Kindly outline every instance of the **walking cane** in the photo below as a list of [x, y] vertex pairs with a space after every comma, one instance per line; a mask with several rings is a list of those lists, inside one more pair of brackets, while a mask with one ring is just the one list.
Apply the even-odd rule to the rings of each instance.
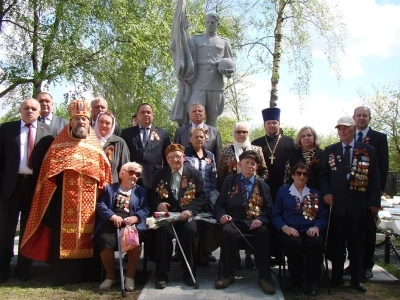
[[123, 267], [122, 260], [122, 256], [120, 238], [120, 228], [117, 228], [117, 237], [119, 256], [119, 265], [120, 273], [121, 289], [121, 293], [122, 297], [126, 297], [126, 292], [124, 282]]
[[177, 234], [174, 227], [172, 223], [170, 223], [171, 226], [173, 230], [173, 232], [175, 236], [176, 242], [177, 242], [181, 252], [186, 264], [190, 274], [194, 283], [194, 288], [197, 289], [198, 289], [199, 285], [196, 280], [193, 274], [190, 266], [188, 262], [185, 254], [183, 250]]
[[327, 280], [328, 294], [331, 294], [330, 280], [329, 275], [328, 263], [327, 254], [327, 245], [329, 229], [330, 225], [331, 213], [332, 206], [329, 206], [329, 214], [327, 227], [325, 243], [324, 248], [325, 246], [325, 253], [324, 257], [325, 259], [325, 263], [327, 275]]
[[234, 228], [238, 231], [241, 236], [245, 241], [254, 253], [254, 249], [252, 245], [246, 238], [238, 228], [233, 222], [233, 220], [231, 223]]

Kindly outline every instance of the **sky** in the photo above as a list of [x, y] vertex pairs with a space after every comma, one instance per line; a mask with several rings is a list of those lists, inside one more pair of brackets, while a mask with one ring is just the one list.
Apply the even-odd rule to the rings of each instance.
[[[326, 0], [337, 3], [347, 26], [348, 36], [345, 42], [345, 55], [340, 56], [341, 79], [337, 79], [317, 45], [313, 51], [313, 67], [308, 96], [300, 103], [297, 96], [290, 90], [293, 84], [293, 74], [289, 73], [287, 65], [283, 62], [280, 77], [278, 106], [281, 110], [281, 126], [292, 126], [299, 129], [307, 125], [314, 127], [318, 134], [326, 135], [335, 132], [334, 128], [338, 119], [345, 115], [352, 116], [354, 108], [362, 104], [358, 92], [362, 91], [368, 94], [373, 92], [372, 87], [400, 80], [400, 0]], [[261, 110], [269, 107], [270, 73], [260, 73], [249, 78], [254, 86], [246, 91], [249, 98], [249, 106], [252, 107], [250, 125], [259, 126], [263, 124]], [[59, 104], [68, 88], [61, 86], [55, 87], [51, 86], [49, 91]], [[90, 99], [91, 95], [87, 93], [86, 98]]]
[[[293, 82], [287, 66], [283, 65], [280, 78], [278, 106], [281, 110], [281, 126], [292, 126], [299, 129], [307, 125], [314, 127], [318, 134], [325, 134], [335, 133], [335, 126], [338, 119], [342, 116], [347, 115], [352, 116], [354, 108], [363, 104], [358, 94], [359, 90], [371, 95], [373, 85], [377, 86], [400, 80], [400, 0], [335, 0], [338, 4], [347, 25], [348, 36], [345, 42], [345, 55], [340, 58], [341, 77], [339, 81], [331, 70], [327, 61], [318, 49], [313, 49], [313, 68], [309, 95], [300, 103], [297, 96], [290, 91]], [[256, 112], [249, 123], [253, 125], [263, 125], [261, 110], [269, 107], [270, 73], [255, 74], [250, 80], [256, 85], [247, 91], [250, 105]]]

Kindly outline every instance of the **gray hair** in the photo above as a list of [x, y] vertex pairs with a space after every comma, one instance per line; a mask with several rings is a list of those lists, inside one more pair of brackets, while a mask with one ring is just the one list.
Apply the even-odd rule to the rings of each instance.
[[141, 173], [143, 170], [143, 168], [139, 163], [135, 162], [127, 162], [129, 163], [124, 163], [126, 164], [122, 165], [121, 170], [122, 172], [122, 170], [127, 168], [130, 167], [135, 167], [139, 169]]
[[195, 102], [192, 104], [191, 105], [189, 109], [189, 113], [191, 111], [192, 107], [196, 106], [200, 106], [203, 110], [204, 111], [205, 111], [205, 107], [200, 103], [199, 102]]
[[95, 98], [93, 98], [90, 104], [90, 105], [93, 109], [94, 104], [100, 101], [104, 101], [107, 105], [108, 108], [108, 104], [107, 102], [104, 98], [98, 97]]
[[22, 109], [22, 107], [25, 103], [26, 101], [30, 100], [34, 100], [37, 104], [39, 108], [40, 111], [40, 104], [38, 100], [34, 98], [27, 98], [23, 100], [20, 104], [19, 108]]

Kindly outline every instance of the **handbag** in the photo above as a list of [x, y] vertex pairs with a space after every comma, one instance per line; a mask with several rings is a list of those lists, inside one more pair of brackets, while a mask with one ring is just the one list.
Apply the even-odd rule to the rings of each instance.
[[137, 229], [135, 225], [131, 225], [133, 226], [125, 226], [120, 232], [120, 237], [121, 252], [124, 253], [134, 249], [139, 246], [139, 234]]

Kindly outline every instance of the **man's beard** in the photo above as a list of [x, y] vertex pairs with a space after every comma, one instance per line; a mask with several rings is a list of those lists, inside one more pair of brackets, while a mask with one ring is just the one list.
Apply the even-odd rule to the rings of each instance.
[[88, 132], [85, 127], [80, 127], [72, 129], [72, 134], [73, 132], [74, 137], [81, 139], [86, 139], [88, 135]]

